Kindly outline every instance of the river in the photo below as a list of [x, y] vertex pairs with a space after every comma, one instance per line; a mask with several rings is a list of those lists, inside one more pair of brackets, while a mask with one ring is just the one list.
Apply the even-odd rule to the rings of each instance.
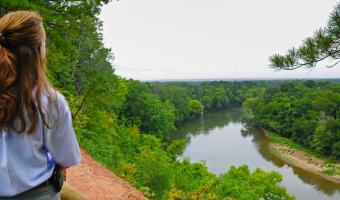
[[229, 169], [231, 165], [238, 166], [243, 164], [247, 164], [251, 170], [261, 168], [267, 171], [275, 170], [279, 172], [283, 177], [282, 185], [286, 187], [289, 193], [295, 195], [298, 200], [340, 200], [340, 185], [323, 179], [317, 175], [289, 165], [276, 156], [271, 153], [268, 145], [269, 141], [260, 131], [252, 130], [246, 130], [245, 126], [241, 123], [241, 117], [246, 114], [243, 109], [239, 108], [224, 110], [207, 113], [197, 119], [186, 122], [177, 130], [175, 138], [188, 138], [188, 143], [183, 154], [179, 159], [185, 157], [189, 157], [192, 162], [196, 162], [204, 160], [209, 170], [217, 175], [223, 173]]

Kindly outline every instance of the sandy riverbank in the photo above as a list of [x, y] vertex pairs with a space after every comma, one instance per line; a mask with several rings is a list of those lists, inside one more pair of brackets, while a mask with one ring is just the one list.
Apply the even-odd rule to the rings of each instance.
[[340, 176], [335, 174], [336, 175], [330, 175], [323, 173], [323, 171], [332, 169], [332, 168], [336, 167], [340, 167], [340, 164], [336, 164], [333, 166], [329, 166], [326, 164], [326, 160], [321, 159], [310, 155], [297, 149], [295, 149], [286, 145], [285, 145], [272, 142], [269, 144], [273, 153], [280, 157], [280, 159], [281, 159], [293, 166], [309, 171], [316, 174], [320, 176], [324, 179], [326, 179], [333, 182], [337, 184], [340, 184]]

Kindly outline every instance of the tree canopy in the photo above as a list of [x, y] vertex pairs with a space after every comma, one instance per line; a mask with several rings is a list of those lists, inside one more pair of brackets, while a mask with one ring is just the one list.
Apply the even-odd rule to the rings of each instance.
[[320, 154], [332, 157], [339, 160], [340, 130], [340, 103], [339, 84], [330, 84], [324, 85], [317, 82], [306, 81], [306, 82], [291, 81], [280, 85], [267, 88], [257, 97], [250, 97], [244, 102], [244, 106], [250, 109], [252, 114], [249, 117], [248, 124], [254, 123], [257, 126], [259, 126], [266, 130], [272, 131], [284, 137], [289, 138], [298, 143]]

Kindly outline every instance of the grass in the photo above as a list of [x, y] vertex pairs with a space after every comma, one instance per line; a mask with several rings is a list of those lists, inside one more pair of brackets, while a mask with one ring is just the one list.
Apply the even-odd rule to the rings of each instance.
[[329, 175], [340, 175], [340, 169], [338, 166], [337, 168], [333, 168], [322, 171], [322, 173]]
[[[291, 140], [284, 137], [278, 135], [273, 132], [265, 130], [265, 133], [268, 138], [272, 141], [276, 143], [282, 144], [301, 151], [309, 155], [311, 155], [315, 157], [324, 159], [325, 160], [324, 165], [329, 168], [321, 172], [328, 175], [340, 175], [340, 167], [336, 166], [337, 162], [334, 161], [328, 158], [323, 157], [323, 156], [318, 153], [301, 145]], [[308, 162], [310, 163], [311, 161], [309, 160]]]
[[268, 138], [272, 141], [281, 144], [286, 145], [293, 148], [314, 156], [318, 158], [324, 158], [321, 155], [316, 152], [303, 146], [293, 141], [292, 140], [278, 135], [273, 132], [265, 130], [265, 133]]

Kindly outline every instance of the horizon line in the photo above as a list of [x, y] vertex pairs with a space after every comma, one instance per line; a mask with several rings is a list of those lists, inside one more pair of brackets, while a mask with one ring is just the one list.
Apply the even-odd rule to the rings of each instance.
[[[175, 79], [177, 78], [171, 79], [150, 79], [140, 80], [138, 81], [147, 82], [180, 82], [199, 81], [249, 81], [254, 80], [259, 81], [264, 80], [340, 80], [340, 77], [328, 77], [330, 78], [320, 77], [305, 78], [301, 77], [303, 78], [181, 78]], [[138, 79], [127, 78], [127, 79], [138, 80]]]

